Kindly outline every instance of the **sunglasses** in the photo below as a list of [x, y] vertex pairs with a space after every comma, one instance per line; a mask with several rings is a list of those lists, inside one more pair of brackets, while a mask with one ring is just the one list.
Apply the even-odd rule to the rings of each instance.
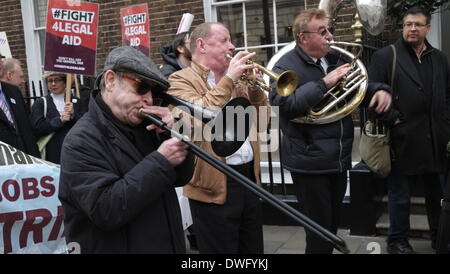
[[137, 83], [138, 83], [138, 85], [136, 91], [139, 95], [144, 95], [150, 91], [151, 90], [151, 86], [145, 82], [140, 79], [137, 78], [130, 75], [125, 74], [121, 73], [120, 77], [125, 78], [131, 80]]
[[317, 31], [316, 32], [304, 31], [301, 33], [305, 33], [318, 34], [323, 37], [324, 37], [328, 34], [327, 33], [333, 34], [335, 30], [334, 27], [330, 27], [328, 28], [320, 29]]

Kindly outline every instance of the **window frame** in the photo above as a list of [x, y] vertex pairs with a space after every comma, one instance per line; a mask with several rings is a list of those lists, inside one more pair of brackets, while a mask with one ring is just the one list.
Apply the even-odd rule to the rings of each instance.
[[[203, 0], [204, 6], [205, 22], [217, 22], [217, 9], [218, 7], [236, 4], [242, 4], [242, 14], [243, 20], [242, 20], [244, 36], [244, 46], [236, 48], [236, 50], [246, 50], [268, 48], [274, 48], [274, 54], [276, 54], [280, 49], [289, 44], [289, 42], [280, 43], [278, 42], [277, 9], [277, 0], [272, 0], [273, 19], [273, 27], [274, 43], [270, 44], [266, 44], [254, 46], [248, 46], [247, 35], [246, 9], [246, 3], [256, 2], [261, 0], [236, 0], [222, 1], [218, 2], [215, 0]], [[307, 0], [304, 0], [305, 9], [307, 5]]]
[[[45, 31], [45, 26], [41, 27], [36, 27], [36, 12], [35, 14], [36, 3], [35, 1], [21, 0], [20, 3], [21, 3], [23, 26], [24, 32], [25, 48], [27, 65], [29, 92], [28, 96], [33, 96], [31, 95], [32, 89], [32, 82], [38, 83], [42, 78], [42, 73], [43, 67], [42, 60], [43, 52], [41, 52], [41, 45], [40, 41], [39, 32], [43, 30]], [[40, 87], [35, 86], [36, 89]]]

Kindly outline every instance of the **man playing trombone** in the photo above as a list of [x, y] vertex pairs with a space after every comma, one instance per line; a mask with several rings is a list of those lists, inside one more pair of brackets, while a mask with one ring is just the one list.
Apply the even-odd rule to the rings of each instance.
[[113, 49], [107, 57], [104, 69], [96, 82], [98, 89], [93, 91], [88, 111], [77, 123], [65, 138], [61, 155], [61, 171], [59, 197], [64, 208], [65, 235], [67, 242], [78, 242], [82, 253], [185, 253], [185, 243], [180, 210], [174, 187], [182, 186], [188, 182], [192, 175], [193, 165], [193, 157], [187, 153], [187, 145], [176, 138], [165, 140], [155, 130], [155, 125], [147, 126], [140, 112], [160, 117], [167, 125], [172, 126], [174, 122], [169, 109], [153, 105], [154, 98], [166, 90], [169, 84], [150, 59], [138, 50], [127, 46]]
[[[198, 246], [200, 253], [228, 253], [236, 254], [263, 253], [262, 219], [261, 204], [257, 196], [235, 181], [211, 166], [202, 160], [197, 159], [194, 175], [190, 182], [184, 188], [184, 195], [189, 197], [194, 229], [197, 236]], [[252, 105], [258, 107], [267, 105], [267, 96], [256, 87], [250, 87], [239, 82], [241, 75], [254, 67], [246, 62], [256, 54], [242, 51], [232, 58], [226, 55], [231, 55], [235, 49], [232, 43], [228, 29], [220, 23], [203, 23], [196, 27], [191, 34], [191, 43], [192, 61], [190, 66], [171, 75], [169, 79], [171, 86], [168, 93], [183, 100], [208, 108], [221, 107], [234, 97], [246, 97]], [[259, 145], [257, 139], [251, 140], [247, 138], [241, 147], [233, 154], [227, 157], [220, 157], [221, 160], [253, 181], [260, 185], [259, 170]], [[203, 138], [197, 144], [206, 151], [215, 156], [210, 141]]]

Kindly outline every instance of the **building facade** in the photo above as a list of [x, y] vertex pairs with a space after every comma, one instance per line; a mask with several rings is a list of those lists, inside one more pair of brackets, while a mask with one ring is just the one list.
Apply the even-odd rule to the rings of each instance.
[[[109, 51], [113, 48], [121, 45], [120, 9], [126, 7], [144, 3], [148, 3], [150, 23], [150, 55], [156, 64], [163, 64], [159, 52], [161, 47], [173, 39], [183, 13], [190, 13], [194, 15], [193, 27], [205, 21], [218, 21], [224, 23], [230, 30], [233, 42], [238, 49], [244, 49], [257, 52], [256, 62], [265, 66], [272, 56], [281, 48], [293, 39], [291, 33], [293, 20], [301, 9], [318, 7], [319, 0], [231, 0], [227, 1], [221, 0], [93, 0], [88, 2], [98, 3], [100, 11], [97, 44], [96, 71], [99, 72]], [[47, 0], [2, 0], [0, 7], [0, 32], [6, 32], [12, 56], [22, 61], [29, 81], [38, 81], [42, 78], [45, 49], [45, 28], [47, 9]], [[353, 41], [353, 34], [352, 25], [355, 12], [354, 5], [342, 8], [338, 15], [336, 40], [345, 41]], [[446, 23], [449, 17], [438, 14], [432, 17], [434, 21], [430, 39], [433, 45], [450, 53], [450, 38], [440, 35], [450, 28]]]

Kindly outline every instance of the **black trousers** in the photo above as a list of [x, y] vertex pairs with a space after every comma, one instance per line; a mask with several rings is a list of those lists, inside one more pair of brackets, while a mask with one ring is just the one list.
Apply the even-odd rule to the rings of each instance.
[[[332, 233], [336, 234], [340, 220], [342, 203], [345, 193], [347, 182], [347, 173], [325, 174], [313, 175], [290, 172], [296, 189], [296, 194], [301, 208], [300, 209], [302, 213]], [[306, 245], [305, 254], [331, 254], [333, 250], [333, 246], [308, 229], [305, 229], [306, 235]]]
[[408, 233], [410, 229], [410, 184], [419, 182], [423, 183], [425, 200], [428, 222], [430, 230], [430, 235], [433, 242], [436, 238], [439, 223], [440, 205], [440, 201], [442, 197], [442, 186], [440, 180], [440, 174], [434, 173], [410, 176], [403, 175], [394, 170], [393, 170], [388, 178], [388, 205], [390, 224], [388, 239], [388, 242], [392, 242], [408, 238]]
[[[260, 199], [254, 194], [239, 183], [227, 177], [227, 198], [225, 204], [221, 205], [210, 203], [205, 203], [195, 200], [189, 199], [191, 212], [193, 220], [193, 225], [196, 235], [199, 252], [202, 254], [263, 254], [262, 212]], [[253, 162], [247, 164], [238, 166], [230, 166], [253, 181], [255, 181], [253, 169]]]

